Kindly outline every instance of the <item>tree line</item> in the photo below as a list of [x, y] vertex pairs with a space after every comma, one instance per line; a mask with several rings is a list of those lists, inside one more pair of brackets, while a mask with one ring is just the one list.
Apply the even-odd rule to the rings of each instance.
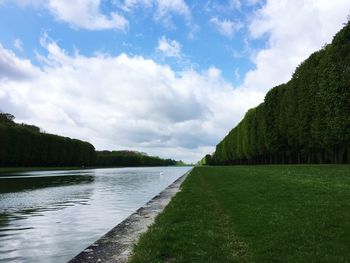
[[96, 158], [94, 146], [90, 143], [79, 140], [41, 132], [39, 127], [32, 125], [14, 123], [14, 116], [8, 113], [0, 113], [0, 166], [12, 166], [16, 167], [21, 166], [89, 166], [94, 164]]
[[216, 146], [215, 152], [211, 155], [206, 155], [199, 163], [204, 164], [222, 165], [231, 164], [267, 164], [290, 163], [350, 163], [350, 157], [349, 141], [350, 137], [350, 22], [348, 22], [342, 30], [335, 35], [331, 44], [326, 45], [319, 51], [314, 53], [306, 60], [298, 66], [289, 82], [273, 88], [266, 95], [263, 103], [247, 112], [241, 122], [227, 134], [225, 138]]
[[39, 127], [22, 123], [20, 124], [14, 121], [15, 117], [12, 114], [0, 112], [0, 167], [39, 166], [100, 166], [105, 167], [120, 166], [124, 167], [127, 166], [131, 167], [140, 166], [169, 166], [178, 164], [175, 160], [169, 159], [163, 159], [134, 151], [96, 151], [93, 145], [84, 141], [42, 132]]
[[162, 159], [158, 157], [148, 156], [147, 154], [135, 151], [98, 151], [97, 154], [96, 166], [120, 166], [124, 167], [126, 166], [130, 167], [145, 166], [172, 166], [177, 164], [176, 160], [168, 159]]

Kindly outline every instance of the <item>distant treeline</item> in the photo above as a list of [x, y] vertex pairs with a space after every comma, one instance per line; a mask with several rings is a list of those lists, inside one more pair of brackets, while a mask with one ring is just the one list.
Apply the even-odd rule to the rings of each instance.
[[90, 143], [79, 140], [41, 132], [39, 127], [32, 125], [14, 123], [14, 116], [7, 113], [0, 113], [0, 166], [85, 166], [89, 166], [94, 164], [96, 158], [94, 146]]
[[93, 145], [87, 142], [42, 132], [37, 126], [14, 122], [14, 116], [8, 113], [0, 112], [0, 167], [37, 166], [99, 166], [105, 167], [120, 166], [124, 167], [147, 166], [169, 166], [179, 164], [175, 160], [167, 159], [162, 159], [158, 157], [148, 156], [147, 154], [133, 151], [96, 151]]
[[97, 154], [96, 166], [120, 166], [124, 167], [126, 166], [130, 167], [143, 166], [172, 166], [177, 164], [176, 160], [168, 159], [162, 159], [158, 157], [149, 156], [144, 153], [133, 151], [98, 151]]
[[331, 44], [327, 45], [321, 50], [314, 53], [297, 68], [292, 78], [288, 83], [275, 87], [268, 92], [263, 103], [247, 112], [243, 120], [216, 146], [216, 150], [212, 156], [208, 155], [202, 159], [201, 163], [212, 164], [264, 164], [287, 163], [350, 163], [349, 143], [350, 139], [350, 21], [335, 37]]

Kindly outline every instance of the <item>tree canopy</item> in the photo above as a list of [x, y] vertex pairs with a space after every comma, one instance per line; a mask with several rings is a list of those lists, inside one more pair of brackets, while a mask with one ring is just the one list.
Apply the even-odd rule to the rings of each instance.
[[33, 125], [23, 124], [18, 124], [14, 122], [14, 115], [7, 113], [0, 113], [0, 166], [87, 166], [95, 164], [95, 149], [93, 145], [87, 142], [51, 134], [42, 133], [39, 127]]
[[96, 166], [120, 166], [124, 167], [129, 166], [127, 167], [144, 166], [170, 166], [178, 164], [175, 160], [169, 159], [162, 159], [158, 157], [152, 156], [148, 156], [147, 154], [135, 151], [98, 151], [97, 154]]
[[342, 30], [336, 34], [331, 44], [326, 45], [323, 49], [314, 53], [306, 60], [298, 66], [289, 82], [273, 88], [266, 94], [264, 102], [255, 108], [249, 110], [241, 122], [229, 132], [227, 136], [216, 146], [216, 150], [210, 158], [206, 156], [203, 162], [207, 161], [211, 164], [260, 164], [283, 163], [350, 163], [350, 157], [349, 141], [350, 137], [350, 22], [348, 22]]
[[93, 145], [87, 142], [42, 132], [38, 126], [21, 123], [21, 124], [14, 122], [15, 117], [12, 114], [0, 112], [0, 166], [94, 166], [110, 167], [115, 166], [127, 166], [131, 167], [138, 166], [169, 166], [179, 164], [175, 160], [169, 159], [164, 159], [153, 156], [149, 156], [145, 153], [134, 151], [96, 151]]

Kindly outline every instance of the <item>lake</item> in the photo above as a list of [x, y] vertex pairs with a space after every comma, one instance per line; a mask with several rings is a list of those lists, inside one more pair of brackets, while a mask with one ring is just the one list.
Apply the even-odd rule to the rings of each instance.
[[0, 262], [47, 262], [59, 263], [66, 262], [126, 218], [182, 175], [186, 173], [192, 167], [148, 167], [146, 168], [118, 168], [62, 171], [41, 171], [21, 173], [9, 176], [0, 176]]

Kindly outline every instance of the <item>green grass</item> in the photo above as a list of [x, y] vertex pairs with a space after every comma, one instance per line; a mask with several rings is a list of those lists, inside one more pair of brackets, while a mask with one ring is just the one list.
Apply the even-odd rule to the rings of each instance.
[[246, 166], [224, 167], [198, 167], [193, 170], [182, 186], [182, 191], [177, 194], [162, 214], [158, 216], [155, 223], [136, 245], [130, 263], [141, 262], [350, 262], [350, 165], [285, 165], [283, 166]]

